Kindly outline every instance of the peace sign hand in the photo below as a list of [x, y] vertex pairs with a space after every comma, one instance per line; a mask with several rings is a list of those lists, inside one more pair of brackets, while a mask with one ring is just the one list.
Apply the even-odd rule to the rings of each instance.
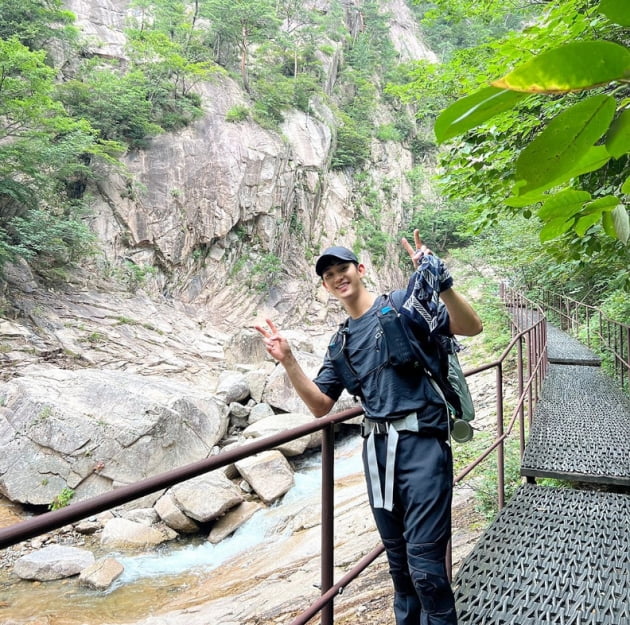
[[401, 241], [403, 248], [407, 251], [412, 261], [415, 269], [417, 268], [420, 260], [425, 254], [433, 255], [433, 251], [423, 244], [419, 234], [419, 230], [415, 228], [414, 233], [415, 250], [404, 236]]
[[291, 348], [287, 340], [280, 335], [279, 331], [271, 319], [265, 319], [268, 329], [258, 325], [254, 326], [256, 330], [261, 333], [267, 351], [272, 357], [282, 363], [291, 353]]

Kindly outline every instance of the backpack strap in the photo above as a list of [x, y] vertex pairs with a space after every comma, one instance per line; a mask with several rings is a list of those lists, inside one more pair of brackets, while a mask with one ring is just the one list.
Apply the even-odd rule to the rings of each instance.
[[328, 356], [332, 364], [335, 371], [340, 378], [344, 387], [355, 397], [362, 397], [360, 381], [359, 376], [349, 360], [346, 347], [346, 339], [348, 328], [349, 318], [347, 318], [340, 324], [339, 328], [332, 338], [328, 348]]

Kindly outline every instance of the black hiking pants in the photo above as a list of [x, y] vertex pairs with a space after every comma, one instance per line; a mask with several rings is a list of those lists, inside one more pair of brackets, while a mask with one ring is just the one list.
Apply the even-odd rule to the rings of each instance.
[[[394, 480], [393, 509], [374, 508], [365, 444], [363, 450], [363, 458], [370, 502], [378, 530], [385, 546], [394, 587], [394, 609], [397, 625], [457, 625], [454, 599], [445, 564], [446, 551], [451, 532], [451, 509], [453, 473], [451, 448], [446, 442], [412, 432], [400, 431], [397, 445]], [[387, 434], [377, 434], [375, 439], [377, 460], [382, 485], [384, 481], [387, 449]]]

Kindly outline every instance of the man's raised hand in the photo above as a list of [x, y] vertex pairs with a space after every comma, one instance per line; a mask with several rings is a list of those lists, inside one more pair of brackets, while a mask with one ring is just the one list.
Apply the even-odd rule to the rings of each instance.
[[273, 321], [267, 318], [266, 321], [268, 328], [262, 326], [256, 325], [255, 328], [263, 337], [263, 341], [267, 351], [273, 358], [281, 362], [291, 353], [291, 349], [287, 340], [280, 335], [279, 331]]
[[403, 247], [409, 255], [416, 269], [420, 260], [424, 254], [434, 254], [427, 246], [423, 244], [419, 234], [419, 229], [414, 229], [414, 237], [415, 249], [411, 245], [406, 238], [403, 237], [401, 241]]

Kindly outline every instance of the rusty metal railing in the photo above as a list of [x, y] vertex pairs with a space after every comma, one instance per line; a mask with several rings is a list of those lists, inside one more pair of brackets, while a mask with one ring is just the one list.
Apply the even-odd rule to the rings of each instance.
[[[213, 470], [226, 466], [244, 458], [318, 431], [322, 430], [321, 573], [321, 596], [292, 621], [290, 625], [303, 625], [320, 612], [321, 625], [332, 625], [334, 621], [333, 600], [385, 550], [381, 545], [365, 556], [335, 584], [333, 575], [334, 567], [334, 433], [336, 425], [362, 414], [361, 408], [352, 408], [266, 438], [255, 441], [208, 458], [146, 479], [29, 519], [5, 528], [0, 528], [0, 549], [41, 534], [56, 529]], [[491, 445], [455, 477], [454, 484], [459, 483], [495, 451], [497, 452], [497, 498], [499, 510], [505, 504], [505, 443], [518, 420], [521, 437], [521, 457], [524, 450], [525, 414], [531, 420], [546, 371], [546, 328], [542, 313], [533, 303], [506, 287], [502, 287], [501, 294], [508, 307], [521, 313], [515, 317], [521, 321], [513, 324], [513, 338], [503, 352], [495, 361], [465, 372], [468, 377], [494, 368], [496, 384], [496, 435]], [[506, 363], [514, 352], [516, 383], [518, 397], [510, 419], [505, 424], [505, 405]]]
[[558, 322], [562, 330], [576, 337], [580, 332], [588, 347], [599, 352], [604, 356], [608, 355], [611, 359], [613, 374], [618, 380], [622, 389], [630, 390], [630, 325], [613, 320], [608, 317], [599, 309], [561, 294], [544, 289], [537, 289], [542, 306], [545, 310], [550, 312], [551, 319]]

